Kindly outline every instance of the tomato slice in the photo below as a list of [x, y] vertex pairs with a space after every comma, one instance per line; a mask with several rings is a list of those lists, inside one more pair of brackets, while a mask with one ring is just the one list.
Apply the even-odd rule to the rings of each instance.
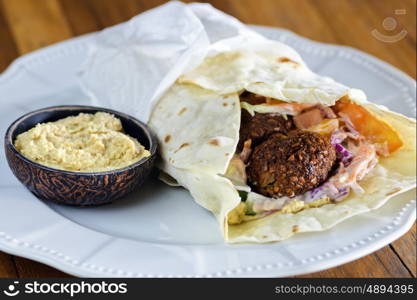
[[343, 98], [337, 102], [333, 108], [335, 112], [339, 113], [341, 112], [347, 115], [350, 119], [357, 131], [371, 142], [375, 144], [384, 145], [385, 143], [390, 154], [400, 148], [404, 144], [400, 136], [396, 130], [388, 123], [374, 115], [365, 108], [345, 98]]

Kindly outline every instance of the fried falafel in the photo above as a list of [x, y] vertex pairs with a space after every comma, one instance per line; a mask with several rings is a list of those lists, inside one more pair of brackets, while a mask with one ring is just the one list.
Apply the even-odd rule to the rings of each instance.
[[244, 142], [250, 139], [252, 140], [252, 146], [256, 146], [262, 142], [270, 135], [274, 133], [281, 133], [287, 135], [295, 126], [290, 115], [286, 118], [279, 114], [269, 113], [257, 113], [252, 117], [246, 110], [242, 109], [240, 132], [240, 137], [239, 141], [238, 150], [241, 150]]
[[256, 191], [266, 196], [273, 197], [280, 197], [284, 196], [293, 197], [304, 193], [318, 186], [325, 181], [328, 177], [336, 160], [336, 153], [335, 149], [328, 139], [321, 135], [313, 132], [297, 130], [290, 132], [288, 136], [279, 133], [275, 133], [271, 135], [263, 142], [254, 148], [250, 158], [246, 169], [249, 182]]

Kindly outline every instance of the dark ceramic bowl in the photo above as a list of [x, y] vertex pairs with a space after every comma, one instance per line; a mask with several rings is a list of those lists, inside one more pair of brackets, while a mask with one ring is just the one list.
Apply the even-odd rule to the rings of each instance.
[[[90, 206], [110, 203], [129, 193], [144, 182], [150, 174], [153, 167], [157, 151], [157, 140], [149, 128], [143, 123], [128, 115], [108, 109], [88, 106], [54, 106], [30, 112], [13, 122], [8, 129], [5, 136], [5, 151], [8, 163], [13, 173], [33, 194], [39, 198], [63, 204], [79, 206]], [[124, 168], [101, 172], [75, 172], [56, 169], [42, 165], [23, 156], [13, 145], [17, 135], [30, 129], [39, 123], [50, 122], [81, 113], [94, 113], [99, 112], [109, 112], [121, 120], [125, 133], [137, 139], [144, 147], [150, 151], [151, 156], [144, 158], [137, 162]]]

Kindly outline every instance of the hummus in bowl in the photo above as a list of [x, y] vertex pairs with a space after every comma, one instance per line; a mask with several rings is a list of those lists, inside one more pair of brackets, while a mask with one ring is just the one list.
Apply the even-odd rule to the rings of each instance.
[[92, 172], [96, 172], [113, 170], [125, 167], [136, 162], [145, 157], [150, 156], [150, 152], [141, 145], [138, 140], [124, 133], [121, 121], [113, 115], [106, 112], [97, 112], [93, 114], [81, 113], [76, 116], [70, 116], [54, 122], [39, 123], [31, 129], [18, 135], [14, 143], [15, 147], [19, 151], [26, 157], [43, 165], [55, 168], [69, 171]]
[[112, 110], [88, 106], [56, 106], [33, 111], [21, 117], [12, 123], [6, 131], [5, 140], [5, 152], [9, 166], [16, 178], [30, 190], [38, 198], [63, 204], [79, 206], [90, 206], [110, 203], [128, 194], [144, 183], [151, 173], [156, 158], [158, 144], [156, 138], [147, 125], [128, 115]]

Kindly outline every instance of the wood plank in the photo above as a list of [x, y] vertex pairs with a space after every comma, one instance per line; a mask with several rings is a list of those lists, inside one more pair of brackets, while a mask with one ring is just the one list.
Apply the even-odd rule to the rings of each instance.
[[44, 0], [40, 1], [26, 0], [12, 0], [14, 1], [1, 0], [3, 7], [5, 17], [13, 34], [19, 53], [24, 54], [53, 43], [67, 39], [72, 36], [70, 27], [67, 22], [57, 0]]
[[362, 258], [340, 266], [319, 272], [300, 276], [297, 277], [302, 278], [318, 277], [323, 278], [345, 278], [349, 277], [362, 278], [386, 278], [390, 277], [403, 278], [412, 277], [408, 270], [404, 266], [401, 261], [392, 250], [389, 246], [387, 246], [374, 253]]
[[[374, 38], [378, 46], [384, 50], [382, 59], [391, 63], [406, 72], [411, 76], [415, 78], [416, 74], [416, 70], [415, 66], [416, 62], [415, 45], [415, 18], [411, 17], [416, 8], [414, 0], [414, 7], [412, 12], [410, 7], [402, 4], [411, 3], [411, 2], [405, 0], [396, 2], [392, 1], [383, 1], [380, 5], [376, 5], [376, 1], [372, 0], [368, 3], [363, 1], [358, 2], [357, 9], [361, 11], [368, 26], [389, 37], [394, 37], [404, 29], [408, 32], [405, 38], [398, 40], [397, 42], [391, 43], [384, 42]], [[383, 25], [383, 21], [388, 18], [392, 18], [397, 24], [394, 30], [386, 30]], [[396, 15], [395, 12], [398, 8], [405, 9], [406, 15]], [[376, 47], [373, 51], [377, 51]]]
[[43, 277], [54, 278], [69, 277], [73, 277], [56, 269], [41, 263], [36, 262], [25, 258], [19, 257], [15, 257], [14, 259], [19, 277], [24, 278], [38, 278]]
[[[394, 32], [397, 32], [403, 28], [405, 28], [408, 32], [408, 37], [416, 42], [416, 0], [385, 1], [381, 4], [381, 0], [368, 0], [368, 8], [372, 8], [379, 15], [384, 18], [387, 17], [394, 17], [398, 23], [398, 27], [394, 29]], [[395, 11], [399, 9], [404, 10], [405, 14], [396, 14]], [[384, 31], [388, 34], [392, 34], [392, 31]], [[364, 5], [361, 2], [360, 5]], [[382, 20], [379, 21], [382, 23]]]
[[103, 29], [103, 25], [101, 25], [96, 14], [92, 10], [90, 6], [88, 1], [82, 0], [60, 0], [60, 4], [70, 27], [72, 32], [75, 36], [91, 32], [97, 31]]
[[412, 274], [416, 278], [416, 224], [415, 222], [410, 231], [405, 235], [396, 241], [391, 244], [391, 246], [396, 253]]
[[18, 55], [17, 48], [13, 38], [12, 34], [8, 25], [5, 19], [1, 5], [0, 6], [0, 72], [3, 72], [8, 66]]
[[[101, 0], [97, 1], [91, 0], [59, 0], [68, 21], [74, 34], [77, 35], [99, 30], [128, 20], [134, 16], [152, 7], [152, 3], [146, 1], [144, 6], [139, 2], [135, 0], [125, 0], [117, 1]], [[155, 6], [163, 3], [165, 1], [159, 1]]]
[[[309, 38], [314, 38], [324, 42], [335, 42], [332, 30], [326, 24], [317, 10], [314, 9], [313, 2], [302, 0], [300, 1], [286, 0], [275, 1], [261, 0], [256, 1], [248, 0], [242, 1], [233, 1], [229, 3], [232, 9], [228, 12], [239, 18], [243, 23], [271, 26], [284, 28], [295, 32]], [[295, 12], [304, 12], [297, 16]]]
[[111, 26], [128, 20], [134, 16], [150, 8], [146, 3], [141, 1], [131, 0], [122, 0], [118, 1], [108, 0], [90, 0], [85, 3], [89, 6], [90, 12], [94, 15], [100, 26], [105, 27]]
[[0, 278], [14, 278], [18, 277], [17, 271], [13, 261], [12, 256], [6, 253], [0, 251]]
[[[410, 76], [415, 77], [416, 75], [415, 65], [416, 61], [415, 48], [412, 35], [408, 35], [403, 39], [395, 43], [389, 43], [383, 42], [375, 38], [371, 33], [373, 29], [377, 29], [381, 31], [382, 26], [381, 23], [387, 16], [384, 12], [375, 10], [372, 2], [356, 0], [342, 0], [336, 1], [316, 0], [312, 0], [315, 5], [316, 10], [320, 13], [328, 25], [327, 26], [333, 30], [337, 43], [351, 46], [376, 56], [407, 72]], [[378, 1], [379, 5], [389, 5], [393, 1]], [[404, 16], [404, 19], [413, 18], [412, 16]], [[412, 20], [408, 26], [407, 27], [411, 26]]]

